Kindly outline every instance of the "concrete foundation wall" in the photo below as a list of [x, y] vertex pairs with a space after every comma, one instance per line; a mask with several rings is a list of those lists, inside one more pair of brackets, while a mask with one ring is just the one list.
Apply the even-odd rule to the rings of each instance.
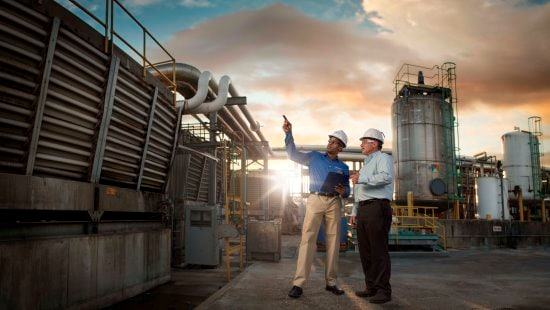
[[136, 295], [148, 289], [170, 280], [170, 229], [123, 234], [101, 235], [94, 235], [79, 237], [4, 241], [0, 242], [0, 309], [25, 309], [96, 308], [103, 307]]
[[550, 223], [534, 222], [505, 221], [501, 220], [439, 220], [440, 224], [444, 227], [445, 231], [447, 248], [461, 249], [466, 248], [513, 248], [536, 247], [550, 247]]
[[17, 209], [40, 210], [80, 210], [85, 211], [94, 209], [94, 187], [91, 183], [87, 183], [53, 178], [20, 175], [0, 173], [0, 209]]
[[98, 209], [104, 211], [158, 212], [159, 212], [158, 204], [166, 198], [163, 194], [104, 185], [96, 185], [89, 183], [45, 177], [8, 174], [0, 173], [0, 209], [22, 210], [61, 210], [94, 211], [94, 191], [97, 189]]

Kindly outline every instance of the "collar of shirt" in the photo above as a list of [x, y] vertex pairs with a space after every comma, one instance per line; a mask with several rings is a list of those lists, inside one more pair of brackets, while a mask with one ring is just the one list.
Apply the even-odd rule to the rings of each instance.
[[339, 159], [337, 155], [335, 159], [329, 159], [331, 158], [327, 155], [329, 154], [325, 152], [324, 155], [328, 160], [337, 161], [339, 161]]
[[372, 159], [376, 157], [380, 154], [380, 150], [378, 150], [366, 156], [365, 160], [364, 158], [364, 163], [366, 164], [372, 160]]

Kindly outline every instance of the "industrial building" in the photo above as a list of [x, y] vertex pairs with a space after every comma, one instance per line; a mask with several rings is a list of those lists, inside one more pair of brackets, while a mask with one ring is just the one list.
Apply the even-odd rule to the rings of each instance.
[[[211, 73], [174, 59], [119, 1], [107, 0], [104, 5], [129, 15], [146, 40], [165, 52], [165, 60], [153, 64], [147, 57], [146, 46], [132, 47], [117, 32], [110, 16], [96, 16], [76, 1], [69, 1], [93, 22], [91, 26], [58, 2], [30, 0], [0, 0], [0, 183], [0, 309], [104, 308], [170, 281], [172, 266], [201, 265], [226, 269], [229, 282], [231, 268], [244, 268], [250, 260], [278, 262], [281, 258], [281, 235], [298, 235], [307, 193], [307, 171], [302, 171], [301, 191], [291, 192], [271, 179], [269, 161], [285, 159], [284, 149], [272, 148], [247, 107], [246, 94], [240, 95], [229, 74], [217, 80]], [[535, 247], [550, 245], [548, 217], [549, 170], [541, 166], [541, 118], [530, 117], [528, 130], [516, 130], [502, 134], [503, 160], [485, 153], [468, 156], [460, 154], [457, 113], [456, 64], [446, 63], [429, 68], [405, 64], [395, 78], [395, 96], [392, 109], [393, 146], [382, 150], [393, 155], [396, 170], [394, 220], [389, 243], [397, 250], [415, 246], [431, 251], [475, 247]], [[349, 147], [341, 156], [353, 170], [359, 170], [363, 159], [359, 148]], [[351, 226], [341, 244], [342, 251], [354, 251], [355, 239]], [[323, 150], [321, 146], [299, 146], [299, 150]]]

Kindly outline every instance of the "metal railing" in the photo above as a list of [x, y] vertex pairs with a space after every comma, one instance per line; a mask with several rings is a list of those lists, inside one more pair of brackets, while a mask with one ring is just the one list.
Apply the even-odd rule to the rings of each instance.
[[[122, 42], [140, 58], [143, 69], [143, 77], [146, 77], [148, 67], [155, 70], [160, 78], [166, 81], [173, 94], [173, 104], [175, 104], [176, 98], [176, 63], [175, 59], [160, 43], [122, 4], [119, 0], [105, 0], [105, 15], [103, 20], [97, 16], [85, 7], [75, 0], [68, 0], [70, 2], [100, 25], [104, 32], [104, 53], [112, 53], [115, 38]], [[115, 30], [115, 9], [119, 9], [124, 13], [141, 29], [142, 35], [142, 46], [140, 51], [135, 47], [122, 35]], [[147, 43], [149, 37], [170, 59], [162, 61], [153, 64], [147, 57]], [[173, 67], [171, 77], [167, 76], [156, 67], [167, 63], [171, 63]]]
[[399, 243], [399, 231], [406, 230], [413, 231], [421, 235], [428, 234], [437, 235], [443, 248], [446, 249], [446, 241], [445, 228], [439, 224], [438, 219], [436, 215], [437, 207], [409, 206], [402, 206], [392, 205], [393, 215], [396, 220], [392, 221], [392, 227], [395, 231], [396, 242]]

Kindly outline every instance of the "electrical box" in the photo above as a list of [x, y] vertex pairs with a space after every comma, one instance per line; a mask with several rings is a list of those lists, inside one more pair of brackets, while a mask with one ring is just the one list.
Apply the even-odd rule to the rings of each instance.
[[221, 251], [217, 234], [219, 206], [186, 206], [185, 231], [185, 264], [192, 264], [216, 266], [220, 264]]

